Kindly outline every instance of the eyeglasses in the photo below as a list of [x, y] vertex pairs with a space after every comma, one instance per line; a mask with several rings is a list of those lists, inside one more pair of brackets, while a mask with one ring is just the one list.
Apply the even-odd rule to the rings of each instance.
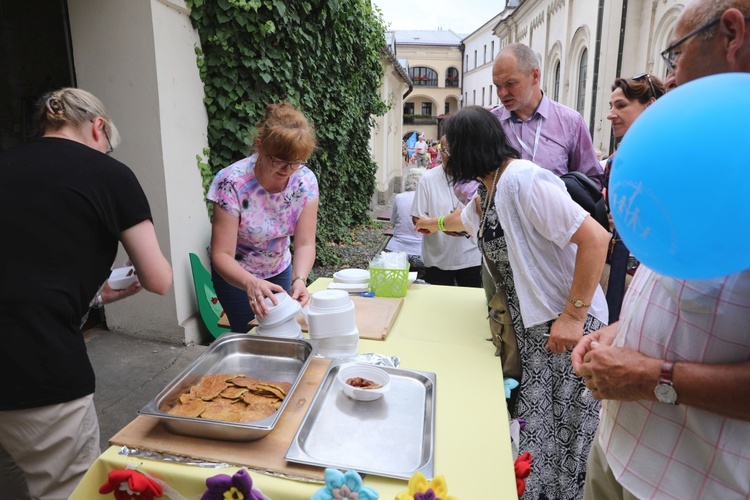
[[[661, 53], [661, 55], [667, 65], [668, 71], [673, 72], [675, 68], [676, 61], [679, 56], [679, 53], [674, 53], [676, 48], [691, 38], [716, 24], [720, 21], [721, 17], [718, 17], [704, 24], [670, 45]], [[746, 16], [745, 19], [750, 21], [750, 16]]]
[[648, 81], [651, 93], [651, 96], [657, 99], [659, 96], [656, 95], [655, 88], [652, 81], [651, 77], [649, 73], [642, 73], [631, 77], [631, 80], [637, 81], [645, 77], [649, 80]]
[[[113, 151], [114, 149], [111, 142], [106, 130], [106, 126], [104, 125], [103, 124], [102, 131], [104, 134], [107, 141], [108, 147], [108, 148], [105, 154], [110, 155]], [[91, 124], [95, 123], [95, 120], [90, 120]]]
[[109, 137], [106, 131], [106, 128], [101, 129], [103, 130], [105, 137], [107, 140], [108, 145], [108, 149], [106, 152], [107, 155], [110, 155], [113, 151], [114, 150]]
[[303, 165], [303, 161], [288, 161], [277, 159], [273, 157], [269, 156], [270, 161], [271, 159], [271, 164], [275, 169], [280, 170], [284, 170], [288, 168], [294, 171], [299, 170]]

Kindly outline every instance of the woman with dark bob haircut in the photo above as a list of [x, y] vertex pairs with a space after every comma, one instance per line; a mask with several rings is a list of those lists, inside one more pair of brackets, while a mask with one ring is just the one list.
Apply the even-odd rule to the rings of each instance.
[[576, 499], [582, 497], [587, 456], [598, 424], [599, 403], [587, 391], [583, 380], [574, 375], [569, 352], [582, 336], [607, 325], [607, 306], [599, 283], [610, 235], [582, 208], [570, 198], [563, 182], [551, 172], [525, 160], [510, 146], [497, 118], [481, 107], [467, 107], [448, 119], [445, 130], [451, 167], [455, 182], [477, 179], [480, 183], [477, 193], [462, 211], [435, 218], [421, 218], [416, 225], [417, 230], [426, 234], [436, 231], [467, 231], [477, 237], [479, 247], [493, 272], [497, 291], [504, 289], [520, 356], [520, 387], [516, 398], [509, 403], [510, 416], [526, 420], [526, 429], [520, 434], [519, 452], [530, 452], [533, 458], [532, 472], [527, 480], [525, 498]]

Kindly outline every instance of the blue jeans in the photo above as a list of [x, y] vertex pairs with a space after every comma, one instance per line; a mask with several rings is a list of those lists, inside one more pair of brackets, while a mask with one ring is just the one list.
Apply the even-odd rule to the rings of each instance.
[[[230, 284], [211, 266], [211, 271], [213, 284], [217, 297], [223, 308], [229, 321], [232, 332], [245, 332], [249, 331], [248, 324], [256, 317], [250, 306], [248, 297], [246, 291]], [[292, 272], [292, 265], [290, 264], [286, 269], [277, 275], [266, 279], [266, 281], [279, 285], [288, 293], [290, 293]]]

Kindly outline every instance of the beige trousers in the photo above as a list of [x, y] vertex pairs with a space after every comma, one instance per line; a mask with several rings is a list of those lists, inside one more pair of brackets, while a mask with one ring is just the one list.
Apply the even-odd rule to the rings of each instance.
[[1, 498], [24, 499], [64, 500], [68, 498], [90, 466], [100, 454], [99, 439], [99, 427], [92, 395], [66, 403], [22, 410], [0, 411], [0, 494]]
[[608, 464], [603, 450], [599, 444], [598, 437], [595, 437], [592, 444], [588, 459], [583, 500], [613, 500], [617, 499], [626, 500], [637, 500], [637, 497], [626, 490], [615, 478], [613, 473]]

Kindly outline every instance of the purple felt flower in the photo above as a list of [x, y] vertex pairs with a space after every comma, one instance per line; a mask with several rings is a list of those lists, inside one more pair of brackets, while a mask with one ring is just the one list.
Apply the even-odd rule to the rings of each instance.
[[265, 500], [265, 497], [258, 490], [254, 490], [252, 480], [246, 469], [241, 469], [232, 476], [221, 474], [206, 479], [207, 491], [202, 495], [201, 500]]
[[430, 488], [426, 492], [420, 493], [416, 493], [414, 496], [414, 500], [441, 500], [440, 498], [436, 496], [435, 492]]

